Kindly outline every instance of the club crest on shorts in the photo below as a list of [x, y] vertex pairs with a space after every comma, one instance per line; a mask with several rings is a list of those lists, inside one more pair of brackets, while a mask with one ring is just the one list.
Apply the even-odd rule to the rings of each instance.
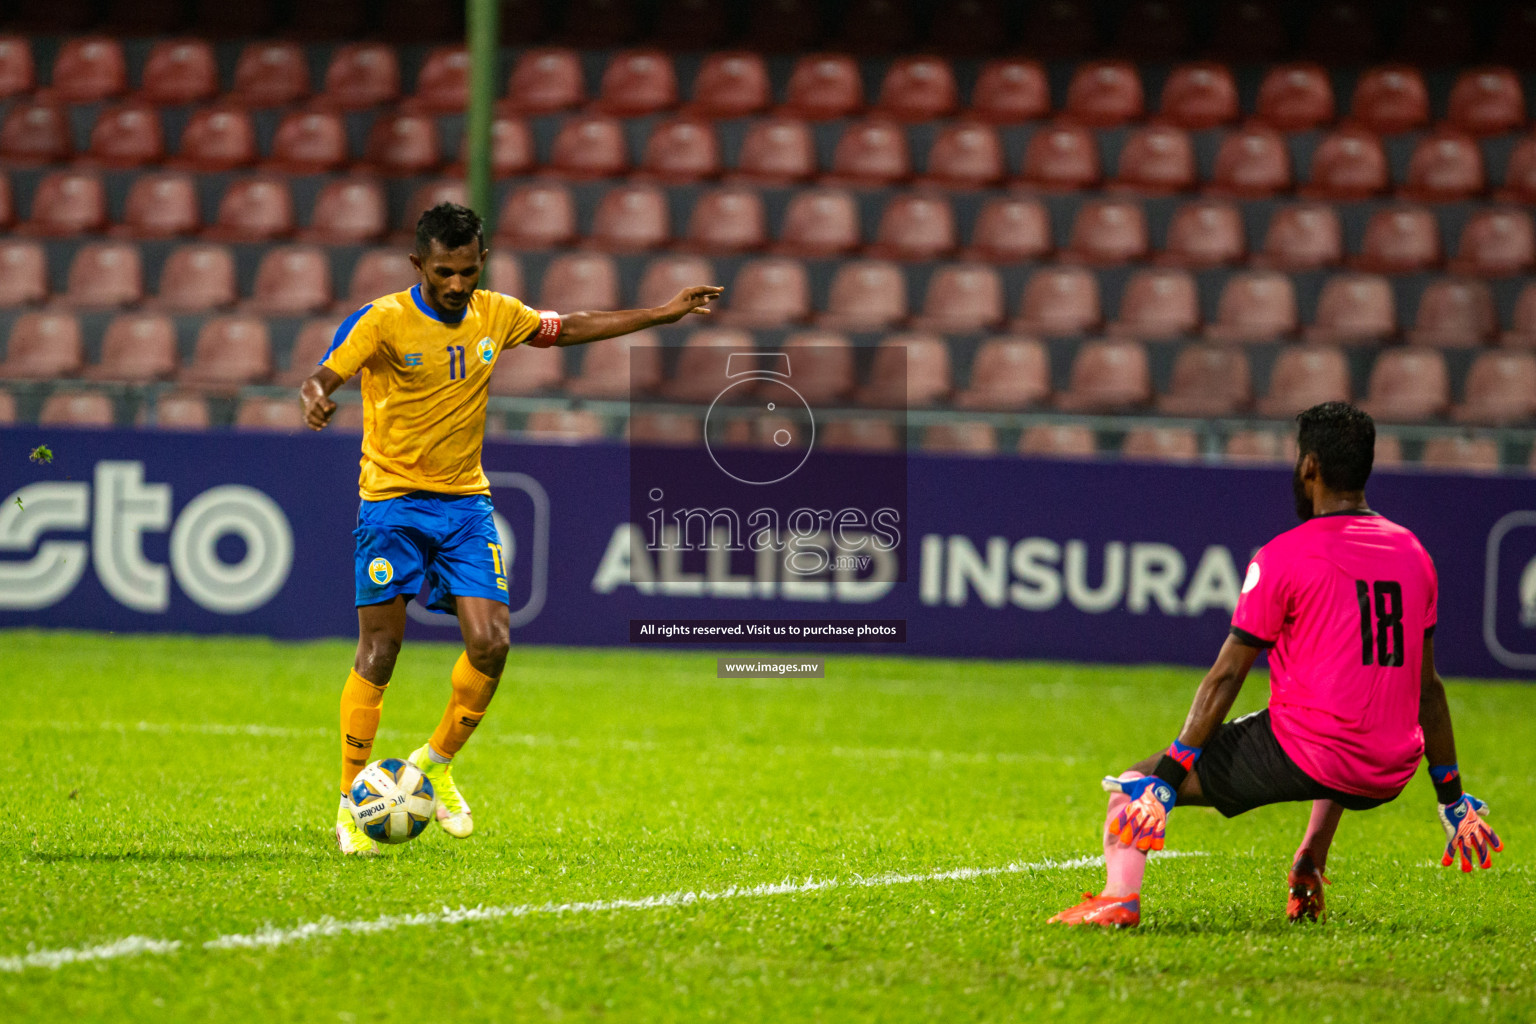
[[477, 344], [476, 349], [477, 355], [482, 363], [488, 365], [492, 363], [496, 354], [496, 347], [494, 341], [489, 337], [485, 337]]
[[379, 586], [387, 585], [393, 578], [393, 565], [386, 559], [381, 557], [371, 560], [368, 569], [368, 576]]

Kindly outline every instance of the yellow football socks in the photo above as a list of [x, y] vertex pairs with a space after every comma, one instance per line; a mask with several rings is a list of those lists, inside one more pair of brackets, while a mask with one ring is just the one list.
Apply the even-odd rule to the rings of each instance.
[[482, 719], [497, 688], [498, 680], [481, 673], [472, 666], [466, 654], [461, 654], [452, 671], [452, 694], [443, 716], [430, 741], [432, 751], [449, 760], [462, 748]]
[[359, 772], [369, 763], [373, 744], [380, 720], [383, 697], [386, 686], [375, 685], [352, 669], [343, 690], [340, 705], [340, 729], [342, 741], [342, 761], [341, 792], [347, 793]]

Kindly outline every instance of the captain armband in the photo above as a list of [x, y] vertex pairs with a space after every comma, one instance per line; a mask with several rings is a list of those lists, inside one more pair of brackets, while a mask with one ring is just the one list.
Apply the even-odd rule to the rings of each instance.
[[527, 343], [531, 346], [545, 348], [555, 346], [562, 330], [562, 318], [557, 311], [539, 311], [539, 326]]

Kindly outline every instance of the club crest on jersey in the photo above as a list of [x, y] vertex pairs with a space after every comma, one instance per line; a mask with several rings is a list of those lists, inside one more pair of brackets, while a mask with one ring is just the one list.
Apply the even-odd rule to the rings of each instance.
[[479, 358], [482, 363], [488, 365], [492, 363], [496, 354], [496, 345], [490, 337], [485, 337], [476, 345], [476, 351]]
[[1249, 564], [1244, 582], [1241, 589], [1244, 594], [1248, 593], [1254, 589], [1259, 583], [1261, 572], [1259, 565], [1255, 562]]
[[379, 586], [387, 585], [393, 578], [393, 566], [387, 559], [380, 557], [372, 560], [369, 565], [368, 570], [369, 577]]

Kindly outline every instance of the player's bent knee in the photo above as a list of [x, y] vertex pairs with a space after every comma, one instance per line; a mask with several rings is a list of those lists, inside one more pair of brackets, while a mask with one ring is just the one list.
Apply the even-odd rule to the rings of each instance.
[[488, 636], [476, 636], [467, 643], [466, 652], [471, 663], [480, 673], [498, 678], [503, 670], [510, 647], [509, 639], [505, 634], [494, 633]]
[[363, 677], [380, 686], [387, 684], [392, 676], [402, 641], [394, 637], [386, 635], [366, 635], [360, 639], [356, 660], [356, 669]]

